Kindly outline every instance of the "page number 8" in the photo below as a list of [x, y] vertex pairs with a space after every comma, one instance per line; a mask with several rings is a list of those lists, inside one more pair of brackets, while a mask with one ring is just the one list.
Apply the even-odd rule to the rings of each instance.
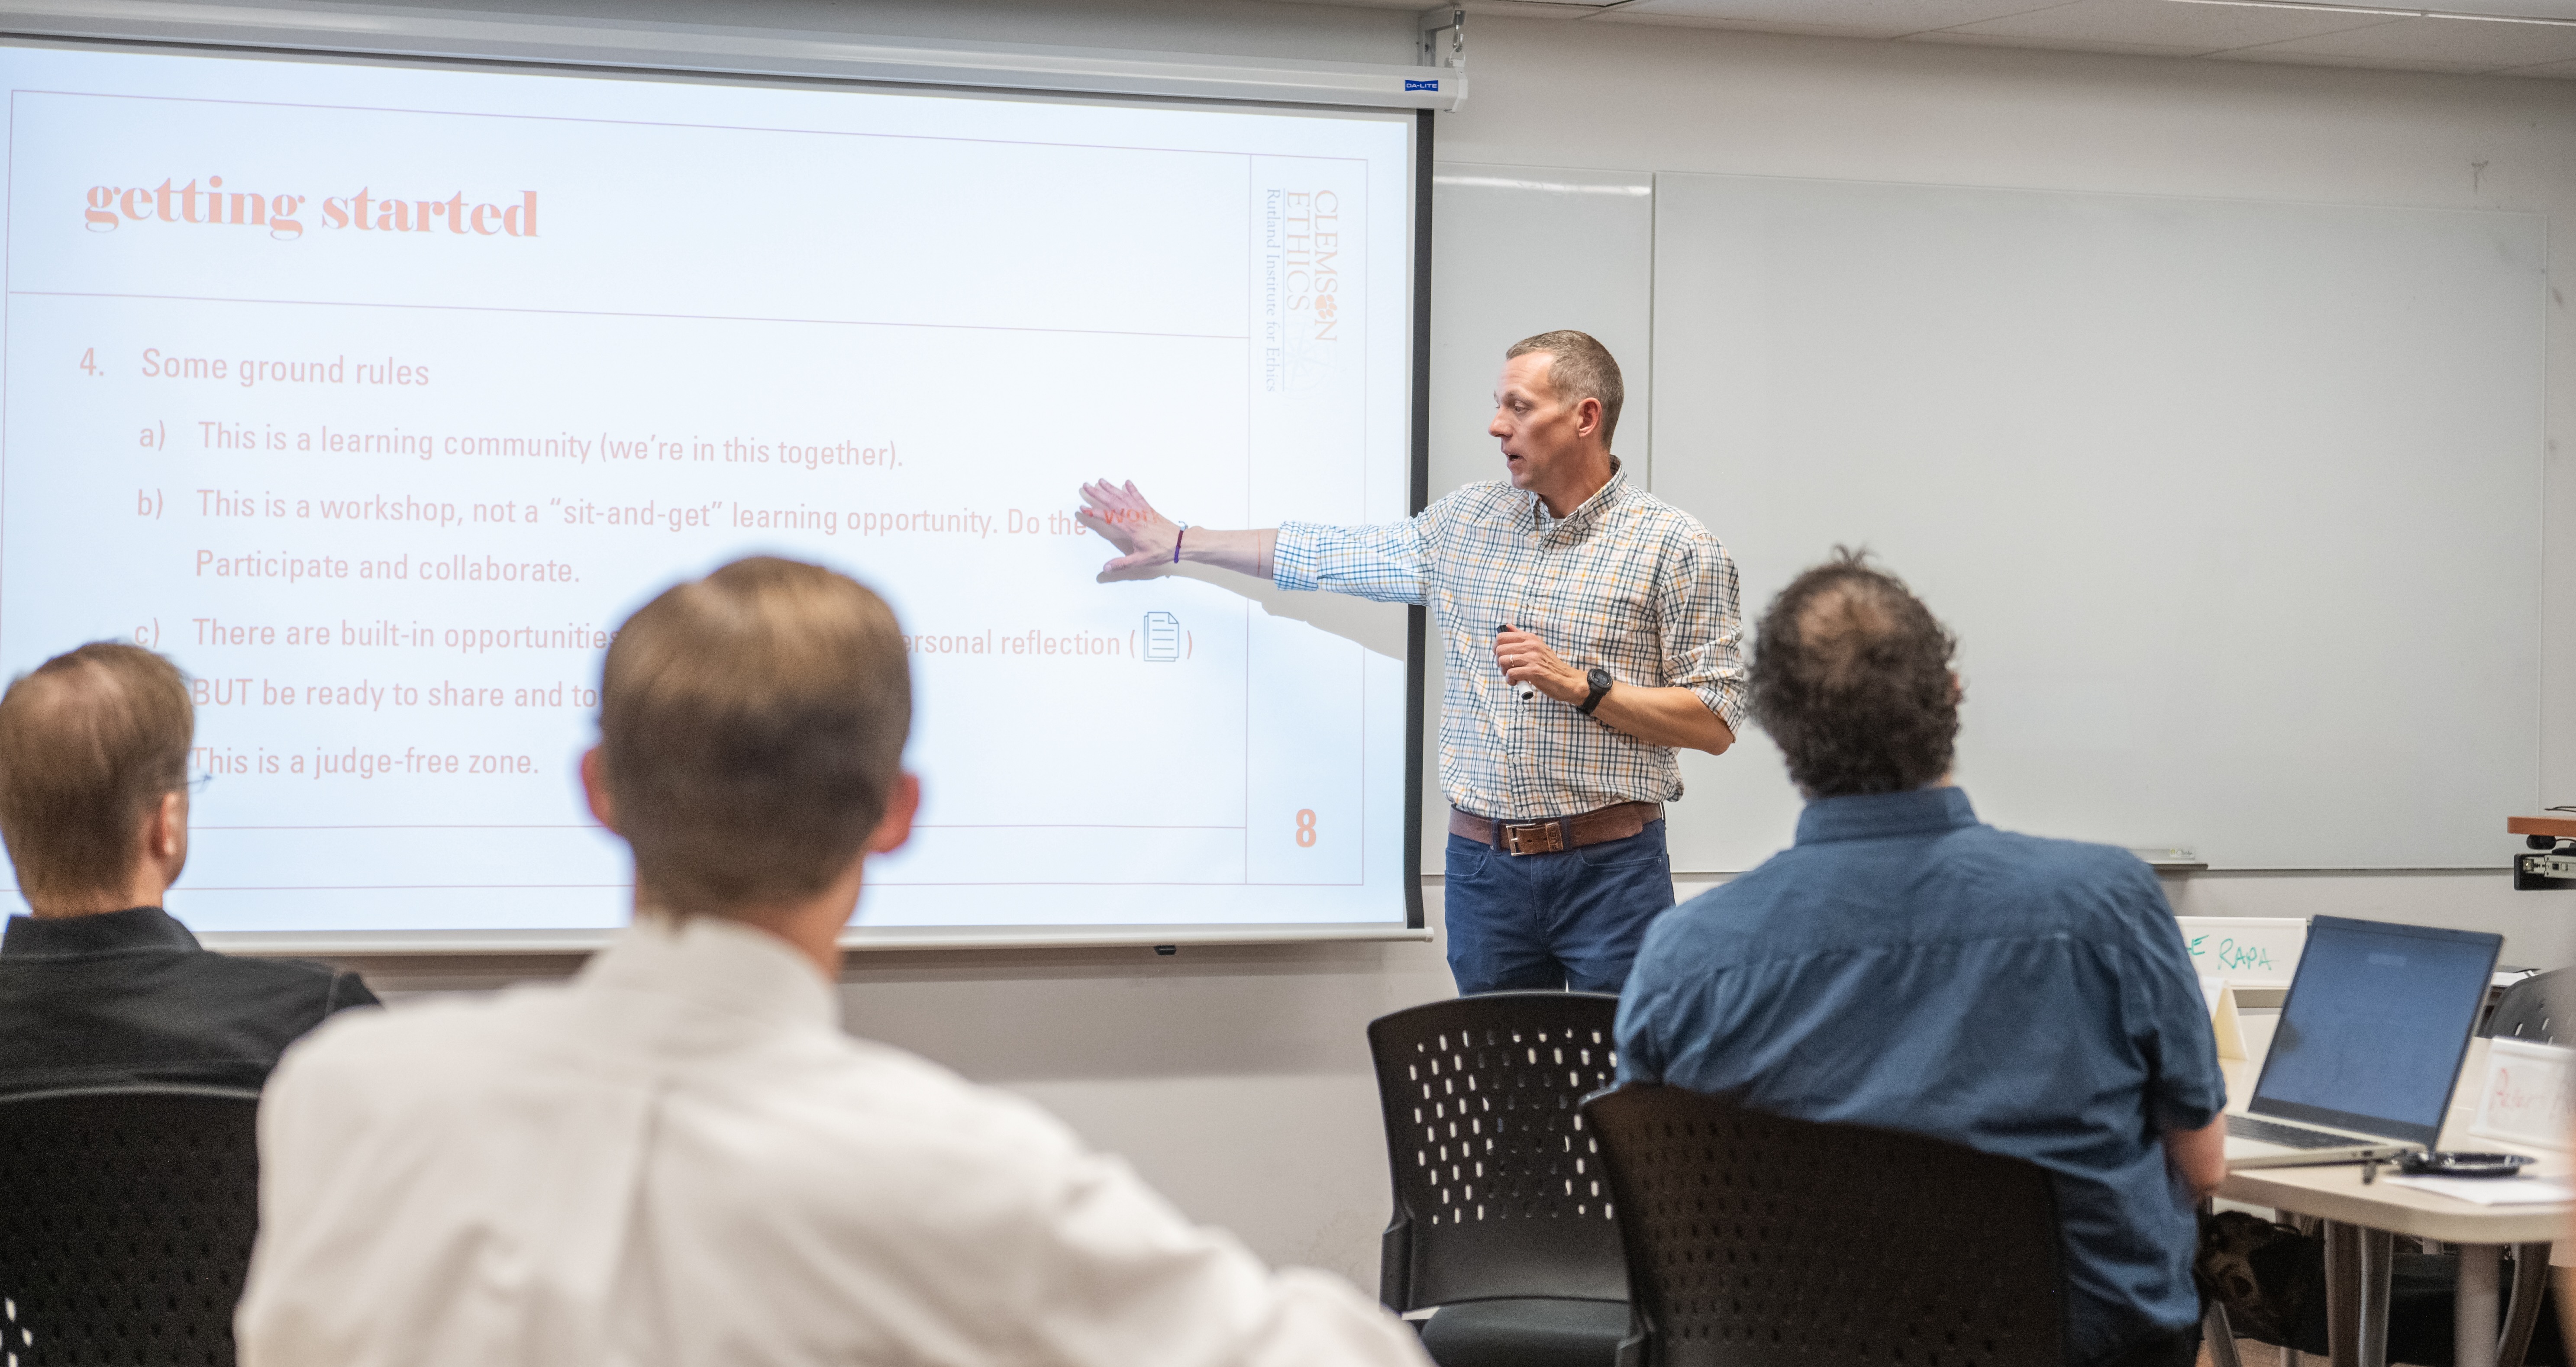
[[1316, 813], [1311, 809], [1301, 809], [1296, 815], [1296, 844], [1301, 848], [1312, 848], [1317, 842]]

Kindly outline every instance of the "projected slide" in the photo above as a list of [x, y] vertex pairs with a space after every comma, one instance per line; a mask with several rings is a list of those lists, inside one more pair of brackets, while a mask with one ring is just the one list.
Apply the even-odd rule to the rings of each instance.
[[826, 562], [884, 592], [911, 633], [924, 828], [872, 881], [863, 927], [1402, 923], [1405, 663], [1262, 606], [1260, 587], [1181, 578], [1103, 585], [1093, 575], [1114, 550], [1071, 520], [1080, 480], [1133, 477], [1172, 515], [1212, 526], [1401, 518], [1409, 483], [1408, 118], [727, 85], [0, 47], [11, 85], [0, 482], [0, 664], [13, 674], [86, 639], [125, 638], [165, 652], [193, 676], [199, 715], [194, 852], [172, 906], [201, 931], [534, 930], [614, 926], [627, 915], [627, 861], [580, 807], [575, 762], [592, 738], [600, 657], [621, 617], [673, 580], [758, 551]]

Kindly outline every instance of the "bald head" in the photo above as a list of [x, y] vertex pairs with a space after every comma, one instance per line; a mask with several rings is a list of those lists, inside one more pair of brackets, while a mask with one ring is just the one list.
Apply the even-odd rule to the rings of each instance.
[[12, 683], [0, 700], [0, 831], [28, 901], [72, 900], [125, 888], [141, 853], [142, 832], [167, 795], [184, 787], [194, 714], [185, 678], [167, 659], [133, 645], [99, 641], [54, 658]]
[[1811, 797], [1907, 791], [1937, 783], [1951, 768], [1958, 725], [1958, 694], [1950, 667], [1956, 641], [1899, 579], [1868, 564], [1866, 553], [1837, 548], [1835, 558], [1800, 575], [1774, 599], [1759, 626], [1750, 671], [1752, 714], [1783, 751], [1792, 779]]

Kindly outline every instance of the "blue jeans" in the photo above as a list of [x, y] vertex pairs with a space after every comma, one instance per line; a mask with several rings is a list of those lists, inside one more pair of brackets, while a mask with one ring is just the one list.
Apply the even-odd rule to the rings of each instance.
[[1444, 903], [1448, 958], [1460, 995], [1516, 989], [1565, 989], [1616, 994], [1622, 987], [1650, 922], [1675, 902], [1664, 820], [1656, 820], [1635, 836], [1555, 853], [1516, 855], [1451, 833], [1447, 840]]

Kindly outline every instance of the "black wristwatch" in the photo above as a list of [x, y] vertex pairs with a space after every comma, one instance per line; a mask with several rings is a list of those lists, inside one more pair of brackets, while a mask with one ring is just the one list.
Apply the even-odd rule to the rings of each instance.
[[1579, 712], [1590, 715], [1598, 704], [1615, 684], [1615, 679], [1606, 668], [1596, 665], [1589, 669], [1586, 676], [1590, 691], [1588, 696], [1578, 707]]

